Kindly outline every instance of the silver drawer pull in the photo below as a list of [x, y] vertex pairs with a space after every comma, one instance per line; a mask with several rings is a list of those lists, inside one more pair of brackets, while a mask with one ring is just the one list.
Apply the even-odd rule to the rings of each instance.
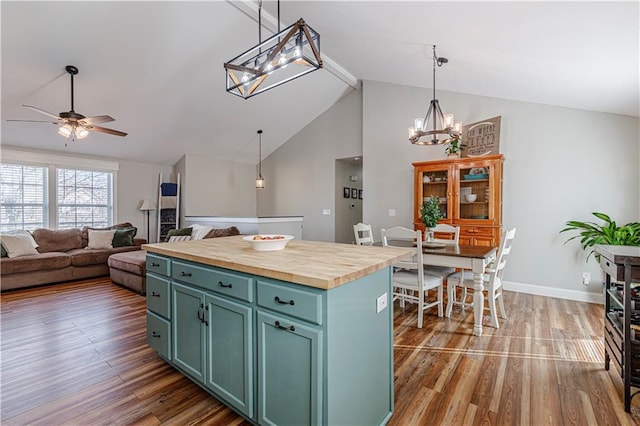
[[159, 334], [157, 334], [154, 330], [151, 335], [151, 337], [161, 338], [160, 337], [162, 336]]
[[275, 321], [275, 327], [281, 330], [292, 331], [292, 332], [295, 331], [295, 327], [292, 325], [288, 327], [285, 327], [281, 325], [279, 321]]
[[160, 266], [160, 264], [155, 262], [152, 262], [151, 265], [152, 267], [156, 267]]
[[227, 285], [225, 284], [221, 281], [219, 281], [218, 284], [220, 287], [227, 288], [232, 288], [232, 284], [231, 283]]
[[188, 272], [181, 271], [180, 274], [181, 276], [185, 276], [190, 277], [192, 276], [192, 273]]
[[274, 300], [279, 304], [284, 304], [295, 305], [295, 304], [294, 300], [285, 301], [280, 299], [278, 296], [275, 296]]
[[154, 297], [158, 297], [162, 296], [160, 294], [155, 292], [156, 291], [152, 291], [151, 296]]

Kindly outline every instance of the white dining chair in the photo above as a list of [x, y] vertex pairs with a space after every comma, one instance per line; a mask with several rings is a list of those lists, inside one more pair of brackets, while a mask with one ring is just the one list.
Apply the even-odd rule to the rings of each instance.
[[372, 245], [374, 241], [373, 242], [373, 237], [372, 228], [370, 224], [359, 223], [353, 226], [354, 233], [356, 245]]
[[[459, 241], [460, 228], [458, 226], [454, 226], [447, 224], [438, 224], [433, 228], [434, 234], [438, 234], [438, 238], [435, 238], [430, 242], [435, 243], [449, 245], [458, 245]], [[456, 272], [456, 269], [451, 267], [431, 265], [425, 264], [424, 269], [427, 274], [439, 276], [446, 280], [448, 276]]]
[[[483, 275], [483, 284], [488, 302], [488, 308], [480, 307], [484, 310], [487, 309], [490, 311], [492, 327], [499, 328], [496, 307], [496, 300], [498, 301], [501, 318], [506, 318], [502, 294], [503, 285], [502, 280], [508, 256], [511, 251], [513, 241], [515, 236], [516, 228], [503, 232], [502, 239], [495, 261], [487, 266]], [[458, 305], [463, 308], [468, 307], [473, 308], [473, 302], [466, 302], [466, 290], [470, 289], [472, 294], [474, 289], [473, 274], [470, 270], [469, 271], [457, 272], [449, 276], [447, 280], [448, 292], [448, 301], [446, 309], [446, 316], [449, 318], [451, 314], [453, 305]], [[465, 292], [460, 301], [455, 300], [456, 287], [461, 287]]]
[[[424, 274], [424, 268], [422, 246], [422, 231], [416, 231], [403, 227], [394, 227], [381, 230], [382, 246], [387, 247], [396, 245], [406, 247], [406, 241], [415, 242], [416, 248], [411, 255], [394, 264], [393, 281], [393, 301], [398, 300], [402, 308], [406, 302], [417, 304], [418, 328], [422, 328], [424, 311], [434, 306], [438, 306], [438, 316], [443, 317], [443, 281], [441, 277]], [[427, 302], [429, 290], [437, 290], [437, 299], [433, 302]], [[398, 245], [398, 241], [405, 242]]]

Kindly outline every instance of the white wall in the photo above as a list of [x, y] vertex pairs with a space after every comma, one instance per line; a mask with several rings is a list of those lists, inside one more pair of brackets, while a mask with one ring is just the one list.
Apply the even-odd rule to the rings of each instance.
[[[266, 188], [257, 192], [258, 216], [272, 216], [285, 215], [304, 216], [303, 238], [307, 240], [334, 241], [335, 216], [334, 197], [335, 159], [361, 155], [362, 127], [362, 106], [361, 91], [352, 91], [283, 145], [262, 161], [262, 173], [266, 182]], [[331, 215], [322, 215], [322, 209], [331, 209]]]
[[240, 163], [208, 158], [198, 155], [187, 154], [178, 162], [176, 171], [181, 170], [183, 214], [187, 216], [228, 216], [251, 217], [256, 215], [255, 166]]
[[[147, 219], [145, 213], [137, 209], [143, 199], [151, 199], [157, 207], [158, 181], [159, 174], [170, 175], [172, 170], [171, 166], [120, 160], [120, 169], [117, 174], [117, 223], [124, 222], [131, 222], [138, 228], [137, 237], [147, 239]], [[150, 225], [149, 242], [156, 242], [157, 224], [157, 211], [150, 211], [149, 223]]]
[[[504, 155], [503, 227], [518, 227], [513, 254], [505, 273], [505, 279], [515, 288], [536, 292], [531, 286], [541, 286], [553, 289], [560, 297], [596, 299], [604, 276], [594, 259], [585, 264], [585, 256], [576, 241], [563, 245], [568, 236], [558, 234], [568, 220], [597, 220], [590, 212], [598, 211], [607, 213], [620, 223], [640, 220], [638, 118], [447, 92], [438, 92], [437, 96], [444, 111], [455, 113], [457, 118], [466, 123], [501, 115], [501, 151]], [[363, 85], [363, 142], [365, 197], [363, 220], [372, 224], [375, 232], [382, 227], [399, 224], [411, 227], [413, 199], [413, 162], [445, 158], [443, 146], [414, 146], [407, 141], [407, 130], [414, 118], [425, 115], [431, 90], [384, 83], [366, 81]], [[587, 287], [581, 284], [582, 271], [592, 272], [592, 284]], [[388, 211], [396, 208], [397, 217], [388, 217]]]

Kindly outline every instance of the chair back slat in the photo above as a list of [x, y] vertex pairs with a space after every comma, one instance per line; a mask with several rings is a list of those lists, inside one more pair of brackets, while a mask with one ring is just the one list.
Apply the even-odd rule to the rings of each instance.
[[356, 245], [371, 245], [374, 243], [373, 238], [372, 228], [370, 224], [358, 223], [359, 224], [353, 225], [355, 240]]

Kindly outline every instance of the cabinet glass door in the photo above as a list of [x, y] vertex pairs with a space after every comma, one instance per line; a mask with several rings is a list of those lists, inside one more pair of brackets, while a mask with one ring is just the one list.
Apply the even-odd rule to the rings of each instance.
[[479, 220], [485, 220], [492, 219], [493, 213], [490, 208], [492, 195], [490, 182], [491, 176], [491, 170], [488, 165], [483, 167], [463, 167], [459, 169], [458, 214], [458, 219]]
[[444, 168], [424, 168], [420, 170], [416, 177], [418, 181], [416, 187], [419, 189], [415, 195], [416, 199], [416, 212], [414, 212], [414, 221], [419, 227], [422, 223], [420, 212], [420, 207], [427, 201], [429, 197], [434, 196], [438, 197], [440, 206], [440, 210], [443, 217], [443, 221], [451, 217], [452, 213], [452, 204], [450, 198], [451, 191], [450, 173], [448, 166]]

